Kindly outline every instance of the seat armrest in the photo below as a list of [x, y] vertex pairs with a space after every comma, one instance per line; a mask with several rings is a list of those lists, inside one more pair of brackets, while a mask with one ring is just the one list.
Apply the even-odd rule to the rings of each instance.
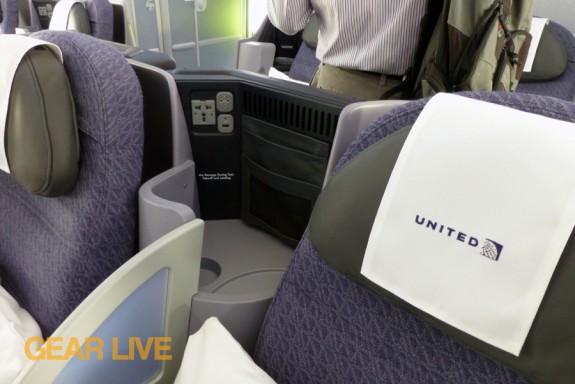
[[[203, 221], [196, 219], [179, 227], [141, 251], [112, 274], [85, 299], [51, 336], [59, 348], [50, 348], [48, 343], [43, 346], [44, 358], [30, 361], [17, 378], [16, 383], [75, 383], [96, 382], [173, 383], [182, 359], [186, 343], [191, 299], [198, 289], [204, 225]], [[156, 339], [161, 339], [163, 347], [159, 354]], [[82, 349], [74, 348], [74, 344], [79, 345]], [[158, 357], [166, 354], [166, 358]]]
[[195, 162], [188, 160], [182, 164], [166, 171], [151, 179], [142, 185], [139, 191], [139, 232], [140, 250], [172, 230], [197, 217], [193, 209], [194, 205], [196, 188], [195, 183]]

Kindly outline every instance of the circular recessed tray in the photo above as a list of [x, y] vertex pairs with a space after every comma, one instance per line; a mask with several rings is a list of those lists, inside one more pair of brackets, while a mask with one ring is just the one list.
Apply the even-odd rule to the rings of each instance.
[[221, 267], [218, 262], [214, 261], [213, 259], [207, 258], [201, 258], [199, 284], [200, 287], [207, 285], [217, 280], [221, 273]]

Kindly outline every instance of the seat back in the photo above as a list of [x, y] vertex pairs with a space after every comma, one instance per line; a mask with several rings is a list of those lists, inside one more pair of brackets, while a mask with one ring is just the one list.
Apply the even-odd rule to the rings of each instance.
[[113, 29], [114, 25], [114, 13], [112, 4], [107, 0], [88, 0], [84, 1], [90, 22], [91, 31], [91, 35], [99, 39], [111, 41], [113, 38], [114, 33]]
[[291, 66], [288, 74], [290, 78], [309, 83], [313, 77], [320, 63], [315, 54], [317, 46], [319, 27], [315, 13], [310, 19], [303, 32], [302, 36], [303, 40]]
[[15, 30], [18, 25], [18, 0], [0, 0], [0, 34], [14, 34]]
[[24, 190], [10, 175], [0, 171], [0, 263], [2, 284], [38, 322], [45, 336], [49, 335], [88, 294], [112, 272], [133, 255], [136, 248], [136, 227], [137, 191], [140, 185], [143, 145], [142, 98], [138, 80], [130, 66], [117, 50], [91, 37], [71, 32], [43, 31], [33, 36], [56, 44], [61, 48], [75, 106], [80, 145], [80, 163], [77, 181], [72, 190], [62, 196], [49, 198], [33, 195]]
[[[280, 285], [263, 324], [253, 359], [278, 382], [301, 383], [375, 383], [529, 383], [527, 376], [535, 356], [546, 356], [555, 346], [556, 341], [540, 340], [550, 348], [535, 348], [536, 341], [530, 333], [522, 353], [527, 362], [521, 375], [500, 361], [512, 361], [515, 357], [503, 352], [490, 358], [464, 343], [456, 332], [432, 325], [433, 319], [414, 310], [396, 298], [376, 294], [372, 285], [360, 276], [358, 265], [350, 266], [349, 259], [362, 260], [373, 221], [401, 145], [394, 147], [395, 154], [388, 150], [379, 152], [385, 157], [359, 169], [358, 160], [372, 155], [380, 143], [391, 143], [398, 135], [389, 136], [414, 122], [427, 100], [419, 100], [400, 107], [376, 121], [349, 147], [336, 168], [335, 175], [319, 197], [309, 226]], [[575, 121], [575, 105], [552, 98], [490, 92], [466, 94], [467, 96], [566, 121]], [[575, 237], [571, 235], [558, 269], [573, 268]], [[560, 311], [573, 311], [572, 292], [565, 292], [560, 298], [571, 302], [559, 304]], [[331, 206], [326, 200], [326, 195], [337, 181], [347, 188], [332, 192]], [[570, 324], [562, 323], [560, 335], [571, 335], [573, 330]], [[559, 361], [556, 355], [545, 363], [554, 364]], [[556, 306], [545, 298], [541, 306]], [[339, 174], [348, 178], [336, 180]], [[534, 324], [542, 323], [539, 317]]]

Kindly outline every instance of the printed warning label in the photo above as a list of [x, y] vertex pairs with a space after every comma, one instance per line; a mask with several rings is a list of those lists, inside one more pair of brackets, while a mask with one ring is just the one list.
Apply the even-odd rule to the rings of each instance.
[[230, 181], [235, 177], [235, 173], [201, 173], [197, 175], [201, 178], [202, 181]]

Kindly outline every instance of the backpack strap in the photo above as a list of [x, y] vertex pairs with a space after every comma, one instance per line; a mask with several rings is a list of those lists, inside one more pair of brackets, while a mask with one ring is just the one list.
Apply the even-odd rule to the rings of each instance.
[[445, 7], [445, 3], [451, 0], [428, 0], [425, 14], [420, 22], [420, 27], [416, 50], [411, 67], [407, 69], [403, 77], [403, 83], [387, 91], [382, 97], [382, 99], [387, 99], [394, 95], [401, 93], [403, 99], [412, 99], [416, 98], [415, 88], [422, 65], [425, 54], [433, 33]]

